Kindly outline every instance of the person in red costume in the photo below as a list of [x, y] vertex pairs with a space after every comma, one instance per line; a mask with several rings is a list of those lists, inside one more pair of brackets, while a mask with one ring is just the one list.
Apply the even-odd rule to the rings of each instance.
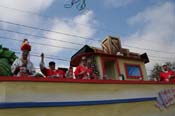
[[65, 72], [62, 70], [58, 68], [57, 67], [57, 72], [60, 78], [65, 78]]
[[40, 69], [43, 74], [47, 77], [60, 78], [64, 78], [65, 76], [65, 72], [59, 69], [60, 68], [56, 69], [55, 66], [55, 62], [51, 61], [50, 63], [49, 61], [49, 68], [46, 68], [44, 62], [44, 53], [42, 53], [41, 56]]
[[11, 67], [11, 70], [14, 76], [34, 76], [35, 74], [35, 69], [33, 64], [30, 60], [30, 54], [29, 54], [31, 50], [31, 46], [28, 41], [27, 39], [24, 39], [21, 46], [21, 50], [22, 52], [21, 57], [16, 59], [13, 63]]
[[80, 64], [78, 65], [74, 73], [76, 78], [79, 79], [91, 79], [91, 77], [93, 73], [92, 69], [87, 66], [87, 61], [86, 57], [82, 57], [81, 60]]
[[167, 65], [163, 65], [162, 68], [162, 72], [160, 72], [160, 81], [170, 82], [169, 81], [172, 77], [173, 79], [174, 73], [173, 71], [169, 69]]

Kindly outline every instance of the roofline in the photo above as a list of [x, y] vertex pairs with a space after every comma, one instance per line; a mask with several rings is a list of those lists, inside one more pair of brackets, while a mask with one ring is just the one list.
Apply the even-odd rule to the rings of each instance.
[[86, 46], [92, 49], [93, 50], [90, 46], [86, 44], [87, 45], [85, 45], [79, 50], [71, 57], [71, 59], [77, 55], [78, 55], [79, 52], [83, 49], [84, 49], [85, 46]]
[[109, 54], [103, 53], [96, 53], [90, 52], [88, 53], [84, 53], [80, 54], [75, 57], [72, 57], [71, 60], [72, 62], [75, 58], [79, 57], [93, 55], [98, 55], [108, 57], [113, 57], [118, 58], [129, 59], [141, 61], [145, 62], [144, 61], [144, 60], [140, 58], [137, 58], [125, 56], [121, 56]]

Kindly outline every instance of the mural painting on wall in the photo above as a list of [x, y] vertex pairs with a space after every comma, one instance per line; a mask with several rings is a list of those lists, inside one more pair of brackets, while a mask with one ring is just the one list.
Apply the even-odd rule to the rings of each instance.
[[173, 89], [166, 89], [159, 92], [158, 94], [156, 106], [157, 106], [161, 109], [164, 109], [168, 107], [173, 104], [175, 104], [175, 88]]

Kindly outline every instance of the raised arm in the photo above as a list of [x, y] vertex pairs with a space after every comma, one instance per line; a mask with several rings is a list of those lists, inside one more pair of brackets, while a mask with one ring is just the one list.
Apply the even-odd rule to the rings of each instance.
[[41, 53], [41, 57], [40, 68], [42, 71], [45, 67], [44, 60], [44, 53]]
[[20, 70], [20, 67], [18, 59], [16, 59], [13, 63], [11, 67], [11, 70], [14, 75], [17, 75]]

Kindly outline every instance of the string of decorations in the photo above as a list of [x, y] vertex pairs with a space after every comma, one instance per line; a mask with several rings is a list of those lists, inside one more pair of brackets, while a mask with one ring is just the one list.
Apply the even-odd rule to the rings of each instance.
[[71, 0], [71, 2], [69, 3], [64, 5], [65, 8], [73, 8], [71, 7], [76, 6], [76, 10], [77, 9], [80, 11], [86, 8], [86, 0]]

